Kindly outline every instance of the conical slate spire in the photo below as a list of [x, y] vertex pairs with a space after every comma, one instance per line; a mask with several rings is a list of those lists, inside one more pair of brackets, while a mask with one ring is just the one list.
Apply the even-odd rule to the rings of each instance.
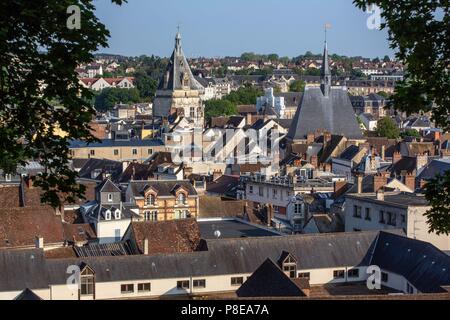
[[186, 58], [183, 52], [181, 44], [181, 35], [179, 31], [178, 31], [175, 38], [175, 47], [166, 71], [165, 75], [159, 85], [158, 90], [202, 90], [203, 88], [199, 82], [195, 79], [192, 73]]
[[325, 39], [325, 42], [323, 58], [323, 59], [321, 71], [321, 89], [324, 96], [329, 96], [329, 95], [331, 88], [331, 74], [329, 65], [328, 52], [327, 43]]

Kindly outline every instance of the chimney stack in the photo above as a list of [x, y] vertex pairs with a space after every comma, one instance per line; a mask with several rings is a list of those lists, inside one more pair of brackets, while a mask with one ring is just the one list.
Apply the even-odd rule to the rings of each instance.
[[377, 192], [384, 187], [387, 183], [387, 178], [385, 175], [381, 174], [377, 174], [373, 176], [373, 184], [374, 192]]
[[376, 192], [376, 196], [377, 200], [382, 201], [386, 200], [385, 199], [384, 195], [384, 191], [385, 190], [381, 189]]
[[428, 164], [428, 156], [425, 152], [424, 154], [418, 155], [417, 154], [416, 161], [416, 172], [417, 172]]
[[404, 178], [404, 184], [410, 189], [411, 189], [414, 193], [415, 189], [416, 181], [415, 183], [416, 177], [414, 173], [403, 173], [402, 171], [402, 175]]
[[223, 175], [222, 172], [222, 170], [214, 170], [213, 173], [213, 181], [215, 181]]
[[149, 243], [148, 238], [145, 238], [144, 241], [144, 247], [143, 249], [144, 253], [142, 254], [147, 255], [149, 254]]
[[251, 126], [252, 124], [252, 116], [250, 112], [246, 114], [246, 125]]
[[357, 192], [358, 194], [362, 194], [362, 189], [363, 177], [362, 175], [358, 175], [356, 178], [357, 182]]

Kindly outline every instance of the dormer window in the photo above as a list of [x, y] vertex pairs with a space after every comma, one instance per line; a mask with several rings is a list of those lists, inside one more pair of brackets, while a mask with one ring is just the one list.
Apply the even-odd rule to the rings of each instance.
[[105, 213], [105, 220], [109, 220], [107, 221], [111, 220], [111, 211], [109, 210], [108, 209]]
[[285, 251], [284, 250], [279, 260], [280, 266], [285, 274], [291, 278], [296, 278], [297, 276], [297, 260], [289, 253]]
[[116, 220], [120, 220], [121, 218], [121, 211], [117, 209], [115, 212], [115, 218]]
[[177, 197], [177, 204], [180, 205], [185, 205], [187, 202], [186, 196], [185, 194], [180, 192]]
[[83, 296], [94, 296], [95, 294], [95, 280], [94, 275], [95, 277], [93, 270], [86, 266], [81, 272], [80, 277], [80, 295]]

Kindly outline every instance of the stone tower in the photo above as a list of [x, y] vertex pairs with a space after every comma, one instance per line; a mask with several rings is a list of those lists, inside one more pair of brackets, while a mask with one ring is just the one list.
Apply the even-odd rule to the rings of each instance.
[[181, 34], [178, 32], [175, 38], [175, 47], [169, 63], [165, 73], [159, 84], [153, 107], [153, 117], [167, 118], [178, 115], [184, 118], [194, 125], [192, 127], [203, 127], [204, 121], [204, 109], [200, 97], [204, 89], [200, 83], [195, 79], [190, 68], [181, 46]]

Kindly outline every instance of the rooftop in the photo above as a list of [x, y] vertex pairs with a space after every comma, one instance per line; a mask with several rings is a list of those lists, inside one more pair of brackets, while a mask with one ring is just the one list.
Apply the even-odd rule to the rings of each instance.
[[236, 219], [219, 219], [217, 220], [201, 220], [198, 222], [202, 238], [207, 239], [214, 239], [237, 238], [260, 237], [269, 237], [278, 236], [280, 235], [268, 229], [263, 228], [255, 225], [249, 224], [240, 220]]
[[358, 198], [371, 201], [382, 202], [387, 204], [391, 204], [404, 207], [415, 206], [430, 206], [424, 195], [415, 193], [396, 192], [394, 193], [386, 193], [384, 196], [384, 200], [377, 200], [377, 196], [375, 193], [367, 194], [356, 194], [348, 195], [348, 197], [353, 198]]

